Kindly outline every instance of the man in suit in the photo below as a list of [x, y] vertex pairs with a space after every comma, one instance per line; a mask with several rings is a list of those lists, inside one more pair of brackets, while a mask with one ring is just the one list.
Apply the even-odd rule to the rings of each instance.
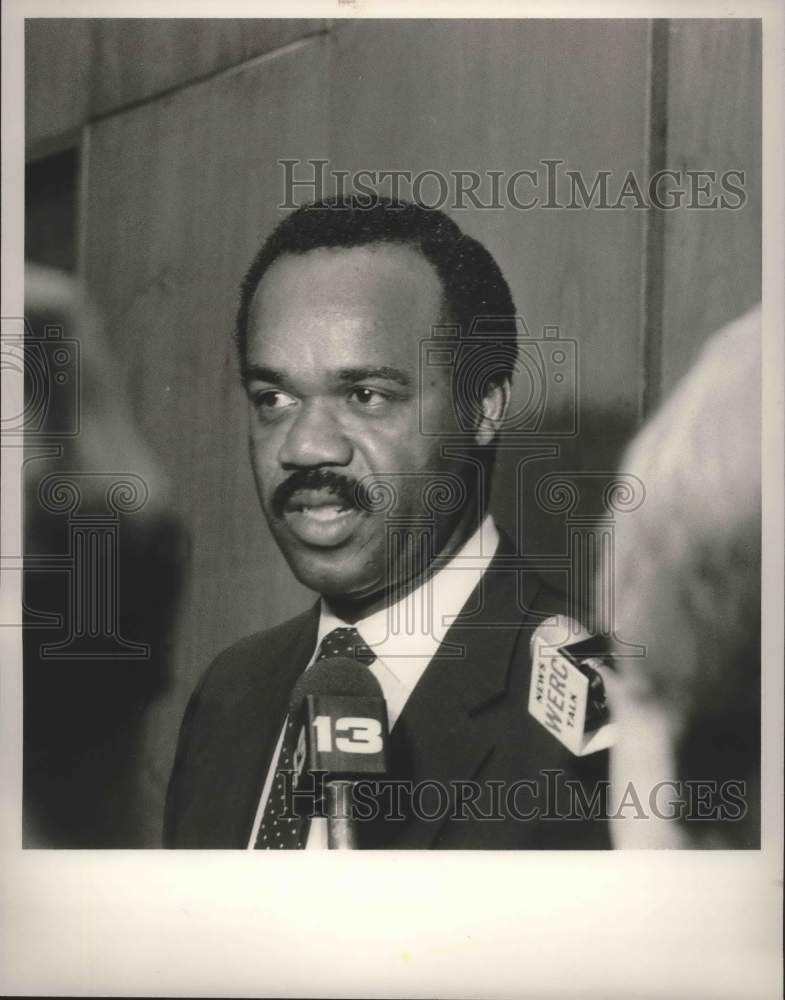
[[[293, 818], [283, 776], [292, 770], [288, 700], [296, 680], [316, 661], [339, 653], [354, 654], [380, 682], [388, 714], [390, 771], [373, 816], [357, 823], [360, 847], [547, 848], [606, 847], [608, 830], [602, 818], [575, 816], [564, 778], [578, 779], [589, 798], [607, 766], [604, 753], [576, 759], [527, 713], [530, 632], [544, 616], [563, 610], [558, 597], [531, 573], [523, 573], [514, 547], [486, 513], [497, 440], [507, 411], [517, 350], [515, 308], [506, 282], [490, 253], [439, 212], [381, 199], [370, 205], [351, 200], [322, 202], [299, 209], [283, 221], [261, 248], [243, 283], [237, 326], [241, 373], [248, 399], [250, 454], [259, 497], [272, 533], [297, 579], [322, 596], [311, 610], [267, 632], [244, 639], [216, 658], [192, 697], [184, 719], [167, 800], [164, 843], [174, 847], [324, 847], [324, 820]], [[436, 357], [422, 349], [435, 343]]]

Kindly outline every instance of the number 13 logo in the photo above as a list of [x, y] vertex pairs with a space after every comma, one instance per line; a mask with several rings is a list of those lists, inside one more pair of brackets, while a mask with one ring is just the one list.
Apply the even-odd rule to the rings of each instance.
[[[342, 717], [335, 720], [335, 749], [342, 752], [351, 753], [374, 754], [382, 752], [383, 747], [381, 722], [373, 718], [351, 717]], [[316, 732], [316, 749], [320, 752], [331, 752], [333, 748], [332, 718], [321, 714], [314, 719], [312, 725]]]

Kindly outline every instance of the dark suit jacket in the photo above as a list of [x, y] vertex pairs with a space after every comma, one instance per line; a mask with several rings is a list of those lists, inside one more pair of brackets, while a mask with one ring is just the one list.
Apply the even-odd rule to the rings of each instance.
[[[504, 538], [496, 556], [412, 693], [390, 736], [393, 776], [404, 780], [403, 819], [384, 818], [358, 823], [358, 841], [364, 848], [555, 849], [610, 847], [605, 819], [566, 818], [582, 798], [590, 802], [597, 783], [607, 779], [607, 753], [577, 759], [527, 713], [530, 673], [529, 638], [541, 619], [564, 610], [562, 602], [536, 575], [518, 570], [510, 541]], [[191, 697], [183, 722], [166, 803], [164, 845], [176, 848], [243, 848], [247, 845], [260, 794], [286, 713], [291, 688], [307, 665], [316, 645], [319, 605], [281, 625], [238, 642], [215, 659]], [[440, 782], [451, 796], [464, 797], [462, 809], [435, 792], [432, 782]], [[419, 789], [415, 810], [406, 797], [406, 788]], [[477, 795], [460, 782], [476, 782]]]

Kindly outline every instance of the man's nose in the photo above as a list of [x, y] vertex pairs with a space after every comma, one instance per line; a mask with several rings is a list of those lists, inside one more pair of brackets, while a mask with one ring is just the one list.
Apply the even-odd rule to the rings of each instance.
[[310, 467], [324, 465], [333, 465], [344, 466], [350, 463], [352, 456], [352, 447], [326, 401], [308, 400], [303, 403], [294, 419], [289, 426], [287, 434], [279, 452], [279, 462], [284, 467]]

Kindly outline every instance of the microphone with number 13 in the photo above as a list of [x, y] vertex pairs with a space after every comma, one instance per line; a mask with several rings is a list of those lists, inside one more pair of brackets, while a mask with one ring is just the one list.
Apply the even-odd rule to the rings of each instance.
[[286, 806], [286, 774], [292, 773], [291, 788], [296, 787], [303, 772], [323, 777], [328, 831], [328, 848], [333, 849], [355, 849], [357, 845], [355, 822], [352, 815], [352, 785], [360, 779], [381, 779], [387, 772], [387, 710], [381, 687], [367, 666], [376, 658], [354, 628], [341, 626], [324, 637], [316, 662], [301, 677], [292, 692], [286, 730], [277, 769], [256, 842], [256, 848], [304, 848], [307, 839], [309, 820]]

